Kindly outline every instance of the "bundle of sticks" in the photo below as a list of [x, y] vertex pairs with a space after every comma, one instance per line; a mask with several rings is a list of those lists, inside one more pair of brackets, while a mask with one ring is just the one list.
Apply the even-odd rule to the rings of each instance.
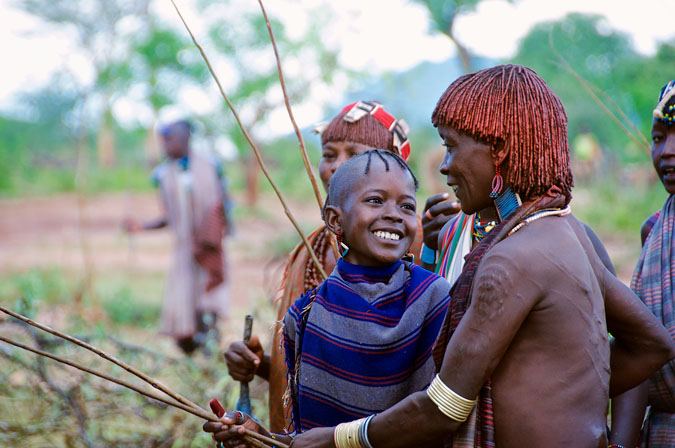
[[[144, 389], [120, 379], [111, 376], [103, 372], [95, 370], [68, 359], [63, 358], [48, 352], [34, 348], [0, 335], [1, 341], [19, 348], [56, 361], [124, 387], [144, 396], [158, 401], [206, 420], [214, 422], [221, 422], [220, 418], [204, 409], [160, 382], [130, 365], [103, 351], [79, 339], [34, 321], [25, 316], [0, 306], [0, 311], [25, 323], [60, 338], [86, 349], [124, 369], [159, 391], [163, 392], [166, 396]], [[244, 439], [248, 444], [257, 448], [288, 448], [288, 445], [261, 434], [245, 429]]]

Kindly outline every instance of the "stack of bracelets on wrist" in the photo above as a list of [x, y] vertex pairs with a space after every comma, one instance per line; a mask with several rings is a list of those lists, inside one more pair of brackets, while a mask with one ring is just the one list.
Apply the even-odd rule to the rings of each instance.
[[610, 444], [609, 443], [608, 448], [624, 448], [626, 447], [620, 444]]
[[374, 448], [370, 443], [367, 433], [369, 424], [374, 415], [367, 416], [368, 417], [346, 423], [342, 423], [336, 426], [334, 432], [334, 441], [336, 448]]
[[470, 414], [476, 404], [477, 400], [469, 400], [461, 396], [445, 385], [437, 374], [427, 390], [427, 394], [431, 400], [443, 414], [452, 419], [459, 422], [464, 422]]

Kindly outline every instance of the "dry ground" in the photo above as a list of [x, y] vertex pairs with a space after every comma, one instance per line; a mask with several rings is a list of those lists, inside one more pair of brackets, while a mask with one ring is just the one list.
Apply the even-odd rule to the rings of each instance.
[[[76, 279], [85, 277], [85, 264], [91, 268], [93, 281], [99, 291], [111, 283], [111, 279], [127, 282], [132, 289], [138, 285], [144, 300], [157, 304], [161, 303], [164, 278], [170, 260], [171, 236], [168, 230], [157, 230], [128, 235], [121, 230], [120, 222], [127, 216], [133, 216], [140, 220], [148, 220], [159, 216], [160, 211], [157, 196], [153, 193], [141, 194], [107, 194], [87, 197], [82, 206], [83, 233], [80, 229], [80, 216], [77, 195], [58, 195], [47, 197], [0, 200], [0, 281], [7, 281], [13, 276], [32, 269], [54, 269]], [[239, 208], [236, 213], [235, 234], [227, 240], [228, 274], [231, 282], [232, 312], [230, 321], [233, 333], [240, 334], [242, 316], [259, 306], [269, 304], [280, 279], [283, 262], [282, 251], [294, 243], [294, 230], [274, 197], [263, 197], [257, 207], [252, 209]], [[298, 218], [309, 230], [320, 222], [315, 204], [295, 204], [291, 205]], [[8, 303], [16, 297], [0, 297], [0, 303]], [[269, 311], [259, 316], [268, 321], [271, 317]], [[261, 321], [257, 324], [267, 328], [271, 322]], [[58, 316], [44, 315], [44, 319], [53, 320]], [[97, 310], [89, 310], [95, 319]]]

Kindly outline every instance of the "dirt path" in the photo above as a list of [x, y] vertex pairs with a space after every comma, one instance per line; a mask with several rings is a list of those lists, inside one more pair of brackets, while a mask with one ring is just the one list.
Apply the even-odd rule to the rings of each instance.
[[[6, 277], [35, 268], [55, 269], [73, 275], [83, 275], [84, 263], [77, 199], [76, 195], [58, 195], [49, 197], [25, 198], [0, 201], [0, 271]], [[154, 193], [129, 195], [123, 194], [105, 194], [87, 198], [85, 208], [85, 240], [95, 274], [95, 282], [105, 282], [109, 277], [129, 275], [135, 278], [163, 279], [170, 260], [171, 236], [168, 230], [145, 232], [130, 236], [121, 231], [120, 224], [124, 217], [133, 216], [140, 220], [148, 220], [160, 215], [158, 200]], [[227, 240], [228, 265], [233, 303], [233, 318], [246, 313], [260, 300], [271, 297], [280, 280], [283, 258], [273, 253], [280, 239], [292, 244], [294, 230], [276, 200], [271, 197], [263, 197], [256, 209], [237, 209], [235, 235]], [[308, 228], [319, 224], [320, 219], [315, 204], [295, 204], [291, 205], [298, 218]], [[161, 301], [161, 285], [156, 286], [153, 300]]]

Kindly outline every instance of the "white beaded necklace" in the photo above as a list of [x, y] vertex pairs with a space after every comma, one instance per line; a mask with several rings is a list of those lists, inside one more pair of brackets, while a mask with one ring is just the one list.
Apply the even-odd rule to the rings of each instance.
[[507, 236], [511, 235], [529, 223], [538, 219], [550, 216], [564, 216], [570, 214], [572, 209], [568, 206], [563, 209], [555, 210], [547, 210], [541, 211], [530, 216], [525, 219], [517, 225], [509, 232]]

